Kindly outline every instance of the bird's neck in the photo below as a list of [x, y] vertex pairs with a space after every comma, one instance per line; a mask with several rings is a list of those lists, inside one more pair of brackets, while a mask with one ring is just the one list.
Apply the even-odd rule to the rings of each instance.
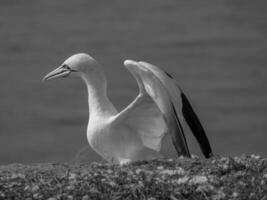
[[86, 74], [82, 77], [85, 82], [87, 86], [88, 92], [89, 115], [89, 119], [96, 119], [106, 117], [114, 116], [117, 112], [115, 108], [107, 96], [107, 85], [106, 78], [103, 72], [99, 68], [99, 70], [89, 75]]

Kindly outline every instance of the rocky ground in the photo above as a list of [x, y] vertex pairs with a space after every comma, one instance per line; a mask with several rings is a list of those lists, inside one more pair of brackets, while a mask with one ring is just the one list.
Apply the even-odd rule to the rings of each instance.
[[259, 156], [251, 155], [252, 156], [230, 157], [219, 157], [206, 160], [197, 158], [189, 159], [185, 158], [164, 160], [142, 161], [121, 166], [105, 164], [94, 163], [90, 165], [82, 164], [77, 165], [61, 164], [37, 164], [31, 165], [13, 164], [0, 167], [0, 199], [47, 199], [51, 200], [64, 199], [70, 200], [75, 199], [89, 200], [90, 199], [147, 199], [151, 200], [162, 199], [166, 199], [175, 200], [179, 199], [196, 200], [202, 200], [212, 199], [216, 200], [227, 199], [252, 199], [263, 200], [267, 199], [267, 159]]

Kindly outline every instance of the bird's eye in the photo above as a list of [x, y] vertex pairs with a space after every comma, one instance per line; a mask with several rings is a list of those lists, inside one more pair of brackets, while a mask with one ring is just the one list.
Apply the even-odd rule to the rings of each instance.
[[71, 69], [68, 65], [64, 64], [63, 64], [62, 68], [69, 70], [71, 70]]
[[66, 64], [63, 64], [62, 67], [63, 68], [71, 72], [76, 72], [78, 71], [71, 68], [71, 67]]

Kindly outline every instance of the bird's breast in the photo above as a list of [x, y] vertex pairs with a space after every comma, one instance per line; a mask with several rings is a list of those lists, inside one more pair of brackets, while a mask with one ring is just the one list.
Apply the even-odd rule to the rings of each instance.
[[89, 143], [92, 148], [93, 149], [104, 158], [104, 159], [109, 160], [112, 155], [108, 155], [111, 153], [110, 148], [112, 144], [111, 145], [110, 136], [110, 122], [109, 124], [108, 120], [103, 120], [98, 119], [100, 120], [90, 120], [88, 125], [87, 132], [87, 138]]

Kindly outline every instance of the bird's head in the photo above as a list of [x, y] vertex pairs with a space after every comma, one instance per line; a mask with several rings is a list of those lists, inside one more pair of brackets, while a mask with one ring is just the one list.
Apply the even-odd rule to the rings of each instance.
[[44, 81], [62, 77], [67, 77], [71, 75], [81, 76], [84, 74], [92, 74], [93, 70], [97, 68], [98, 64], [92, 57], [87, 54], [83, 53], [79, 53], [74, 55], [73, 55], [64, 61], [60, 66], [49, 73], [43, 78]]

